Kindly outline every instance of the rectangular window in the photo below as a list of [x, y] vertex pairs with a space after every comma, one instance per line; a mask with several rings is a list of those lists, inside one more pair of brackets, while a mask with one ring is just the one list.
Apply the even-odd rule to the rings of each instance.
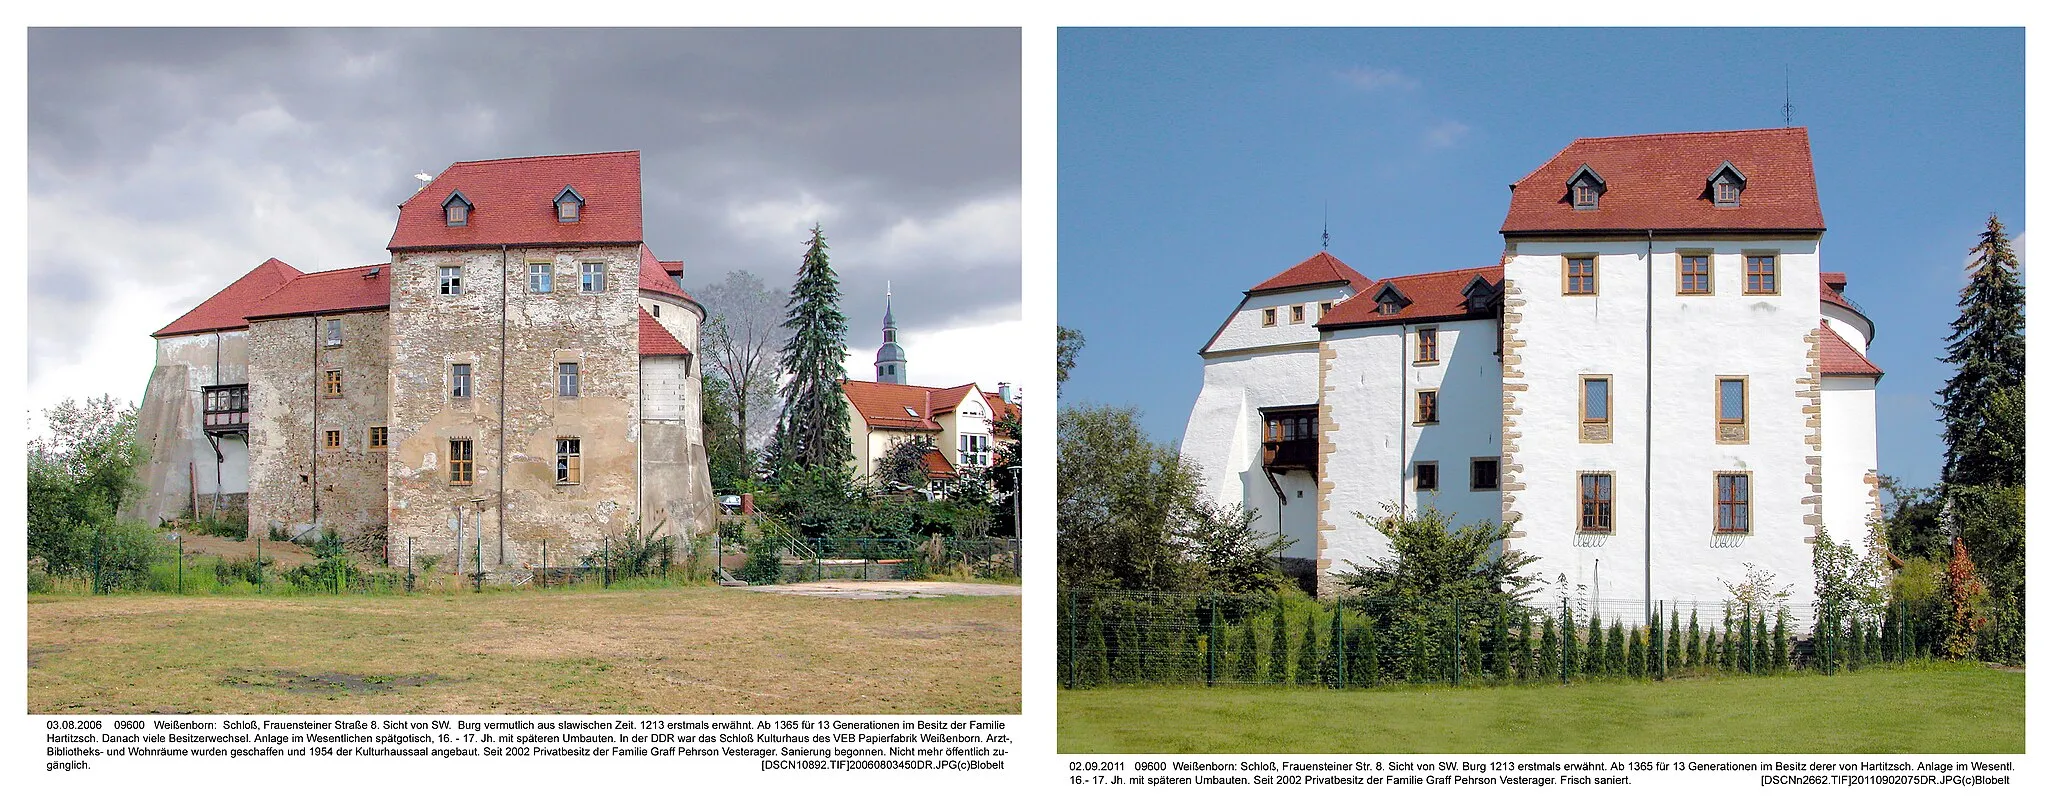
[[1582, 422], [1591, 423], [1608, 423], [1610, 418], [1609, 376], [1588, 376], [1582, 378]]
[[605, 291], [606, 264], [602, 263], [582, 263], [581, 268], [581, 290], [585, 293], [600, 293]]
[[1748, 533], [1750, 529], [1750, 508], [1749, 473], [1716, 473], [1715, 478], [1716, 533]]
[[450, 439], [449, 452], [449, 477], [451, 485], [471, 485], [474, 479], [473, 441], [468, 439]]
[[1706, 295], [1712, 293], [1711, 267], [1711, 256], [1707, 254], [1681, 254], [1680, 259], [1680, 278], [1679, 293], [1687, 295]]
[[1499, 489], [1499, 459], [1495, 457], [1472, 458], [1470, 465], [1470, 490], [1475, 491], [1495, 491]]
[[1305, 319], [1305, 305], [1294, 305], [1291, 309], [1291, 323], [1298, 324], [1303, 323]]
[[382, 450], [388, 448], [388, 426], [370, 426], [368, 432], [368, 448], [372, 450]]
[[529, 263], [528, 284], [530, 293], [552, 293], [553, 275], [553, 263]]
[[572, 398], [580, 396], [580, 382], [579, 363], [573, 362], [558, 363], [558, 397]]
[[441, 266], [439, 270], [439, 291], [441, 295], [458, 295], [462, 293], [462, 268], [458, 266]]
[[1433, 461], [1415, 462], [1415, 488], [1417, 492], [1428, 491], [1436, 491], [1439, 487], [1439, 478], [1438, 463]]
[[1420, 363], [1432, 363], [1438, 360], [1437, 334], [1438, 329], [1431, 327], [1417, 329], [1416, 337], [1415, 362]]
[[1746, 377], [1724, 376], [1717, 378], [1716, 394], [1717, 442], [1747, 442], [1747, 400]]
[[340, 319], [326, 319], [325, 324], [325, 346], [330, 347], [339, 347], [342, 343], [342, 328]]
[[1417, 390], [1416, 395], [1416, 424], [1432, 424], [1438, 422], [1438, 403], [1436, 390]]
[[961, 434], [959, 438], [959, 459], [962, 466], [989, 468], [991, 455], [990, 439], [987, 435]]
[[1580, 473], [1579, 478], [1580, 506], [1579, 532], [1588, 533], [1611, 533], [1613, 529], [1613, 504], [1612, 485], [1613, 475], [1609, 473]]
[[204, 388], [204, 409], [203, 424], [206, 431], [236, 431], [246, 429], [248, 420], [248, 385], [217, 385]]
[[1567, 258], [1566, 287], [1565, 293], [1569, 295], [1595, 295], [1597, 290], [1596, 258], [1590, 256]]
[[467, 216], [468, 205], [458, 201], [448, 204], [445, 209], [446, 213], [446, 225], [451, 227], [466, 226]]
[[341, 431], [337, 430], [325, 430], [323, 434], [323, 444], [326, 449], [340, 449], [342, 442], [342, 438]]
[[322, 393], [323, 397], [336, 398], [342, 395], [341, 370], [328, 370], [324, 372]]
[[1326, 317], [1331, 311], [1333, 307], [1333, 302], [1323, 302], [1319, 304], [1319, 319]]
[[580, 462], [580, 438], [556, 438], [556, 484], [561, 485], [571, 485], [580, 484], [581, 467]]
[[1262, 325], [1268, 327], [1277, 325], [1277, 308], [1267, 308], [1262, 311]]
[[471, 366], [465, 363], [451, 365], [450, 381], [451, 387], [451, 396], [455, 398], [470, 398], [472, 393], [471, 376]]
[[1776, 255], [1768, 254], [1751, 254], [1745, 256], [1745, 294], [1778, 294], [1776, 267]]

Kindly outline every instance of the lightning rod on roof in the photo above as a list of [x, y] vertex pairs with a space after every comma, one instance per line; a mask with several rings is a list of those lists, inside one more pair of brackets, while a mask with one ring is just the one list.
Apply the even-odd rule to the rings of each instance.
[[1330, 235], [1328, 229], [1327, 206], [1327, 201], [1325, 201], [1323, 211], [1322, 250], [1327, 252], [1329, 244]]
[[1789, 64], [1785, 68], [1785, 102], [1782, 107], [1782, 111], [1784, 120], [1784, 126], [1788, 128], [1793, 126], [1793, 116], [1794, 106], [1790, 100], [1789, 87]]

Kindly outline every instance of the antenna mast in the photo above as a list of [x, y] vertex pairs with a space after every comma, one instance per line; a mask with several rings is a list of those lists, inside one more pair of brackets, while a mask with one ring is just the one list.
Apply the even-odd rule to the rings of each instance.
[[1789, 64], [1785, 68], [1785, 102], [1782, 108], [1785, 128], [1793, 126], [1793, 112], [1795, 107], [1791, 102], [1789, 90]]

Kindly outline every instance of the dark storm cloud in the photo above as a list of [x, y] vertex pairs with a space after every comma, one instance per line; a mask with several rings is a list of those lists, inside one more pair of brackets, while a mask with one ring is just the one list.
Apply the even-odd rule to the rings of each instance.
[[[95, 282], [31, 279], [31, 376], [107, 345], [93, 335], [124, 334], [146, 349], [145, 335], [270, 255], [308, 271], [381, 261], [397, 204], [419, 185], [410, 175], [459, 160], [622, 149], [642, 150], [646, 237], [661, 257], [688, 261], [688, 284], [703, 285], [734, 269], [751, 269], [771, 285], [788, 285], [810, 222], [825, 224], [857, 337], [879, 320], [884, 280], [894, 280], [900, 317], [907, 326], [972, 322], [986, 312], [1014, 314], [1019, 292], [1020, 48], [1015, 30], [214, 30], [37, 29], [29, 32], [28, 123], [31, 275], [93, 271]], [[129, 319], [108, 325], [109, 293], [130, 288]]]

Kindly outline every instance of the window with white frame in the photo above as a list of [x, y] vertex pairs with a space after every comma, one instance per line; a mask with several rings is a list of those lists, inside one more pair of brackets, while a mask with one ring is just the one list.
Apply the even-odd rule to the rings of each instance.
[[339, 347], [342, 343], [342, 328], [340, 319], [327, 319], [325, 323], [326, 339], [325, 344], [329, 347]]
[[439, 291], [441, 295], [458, 295], [462, 293], [462, 268], [458, 266], [441, 266], [439, 270]]
[[553, 263], [529, 263], [528, 274], [529, 293], [552, 293], [553, 279]]
[[560, 362], [557, 367], [558, 383], [558, 396], [566, 398], [580, 397], [580, 365], [576, 362]]
[[961, 434], [959, 442], [959, 457], [961, 466], [985, 468], [991, 465], [991, 455], [990, 436], [983, 434]]
[[581, 290], [585, 293], [600, 293], [606, 290], [606, 263], [582, 263], [581, 268]]

